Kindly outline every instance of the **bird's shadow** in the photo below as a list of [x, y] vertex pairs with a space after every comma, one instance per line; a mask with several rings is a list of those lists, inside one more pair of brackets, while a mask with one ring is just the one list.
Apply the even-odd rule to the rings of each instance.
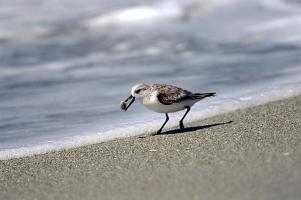
[[223, 125], [232, 123], [234, 121], [227, 121], [229, 122], [218, 123], [205, 125], [199, 126], [189, 127], [182, 129], [168, 130], [170, 131], [163, 132], [157, 135], [170, 135], [174, 134], [190, 132], [204, 129], [211, 128], [211, 127]]

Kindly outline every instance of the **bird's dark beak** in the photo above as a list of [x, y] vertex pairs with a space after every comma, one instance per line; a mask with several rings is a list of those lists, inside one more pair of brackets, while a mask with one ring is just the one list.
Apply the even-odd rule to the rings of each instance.
[[131, 98], [132, 100], [131, 101], [126, 108], [126, 111], [128, 109], [135, 100], [135, 96], [134, 98], [131, 94], [125, 101], [126, 102], [130, 100]]

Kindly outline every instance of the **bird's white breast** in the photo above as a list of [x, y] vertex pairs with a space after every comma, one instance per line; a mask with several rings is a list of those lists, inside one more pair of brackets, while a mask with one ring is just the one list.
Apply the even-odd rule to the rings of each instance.
[[159, 101], [156, 93], [153, 93], [143, 98], [142, 101], [143, 105], [150, 110], [154, 111], [155, 112], [163, 113], [167, 113], [176, 112], [185, 109], [185, 106], [187, 106], [185, 102], [181, 102], [168, 105], [162, 104]]

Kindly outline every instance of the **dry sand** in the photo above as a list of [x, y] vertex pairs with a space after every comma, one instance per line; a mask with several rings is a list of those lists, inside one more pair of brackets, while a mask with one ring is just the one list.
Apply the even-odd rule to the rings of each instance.
[[[167, 134], [143, 138], [133, 137], [62, 151], [5, 161], [0, 161], [0, 199], [42, 199], [122, 199], [137, 200], [146, 199], [233, 199], [274, 199], [301, 199], [301, 97], [297, 97], [286, 100], [276, 102], [202, 120], [188, 126], [193, 127], [182, 133], [177, 133], [172, 131]], [[224, 123], [232, 120], [232, 123]]]

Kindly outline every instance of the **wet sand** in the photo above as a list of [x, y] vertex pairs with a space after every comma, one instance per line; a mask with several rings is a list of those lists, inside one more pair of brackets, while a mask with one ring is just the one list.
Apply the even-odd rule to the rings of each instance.
[[280, 199], [300, 199], [301, 195], [301, 96], [292, 98], [234, 112], [210, 118], [193, 123], [183, 132], [171, 131], [155, 136], [150, 136], [143, 138], [135, 137], [120, 139], [108, 142], [62, 151], [5, 161], [0, 161], [0, 199], [127, 199], [215, 199]]

